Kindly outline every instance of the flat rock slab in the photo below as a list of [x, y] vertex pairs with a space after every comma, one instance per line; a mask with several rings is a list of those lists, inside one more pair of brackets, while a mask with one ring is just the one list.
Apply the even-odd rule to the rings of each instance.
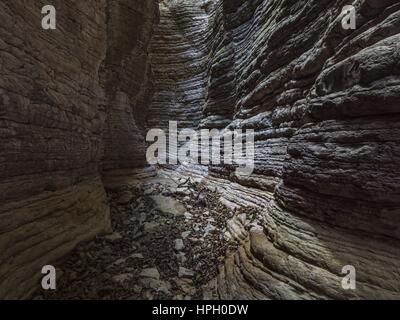
[[141, 277], [146, 278], [150, 278], [158, 280], [160, 279], [160, 274], [157, 268], [146, 268], [148, 269], [144, 269], [140, 274]]
[[176, 216], [181, 216], [185, 214], [186, 210], [184, 206], [179, 202], [173, 198], [160, 195], [156, 195], [158, 196], [153, 196], [151, 197], [153, 201], [154, 201], [156, 205], [156, 209], [162, 212], [162, 213], [169, 214]]
[[189, 278], [193, 277], [195, 273], [194, 272], [193, 270], [187, 268], [181, 267], [179, 269], [179, 278]]

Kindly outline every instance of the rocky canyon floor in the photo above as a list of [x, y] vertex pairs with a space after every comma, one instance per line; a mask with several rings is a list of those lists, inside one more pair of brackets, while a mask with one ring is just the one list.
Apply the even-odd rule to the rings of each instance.
[[36, 299], [202, 299], [212, 299], [216, 297], [213, 284], [227, 252], [237, 250], [237, 241], [232, 232], [236, 228], [236, 237], [241, 234], [240, 228], [251, 225], [255, 216], [251, 211], [230, 210], [219, 202], [219, 195], [192, 178], [165, 179], [157, 178], [143, 182], [138, 185], [109, 193], [114, 233], [97, 237], [94, 241], [81, 244], [65, 261], [58, 265], [59, 280], [57, 284], [57, 290], [50, 293], [44, 291], [36, 293]]

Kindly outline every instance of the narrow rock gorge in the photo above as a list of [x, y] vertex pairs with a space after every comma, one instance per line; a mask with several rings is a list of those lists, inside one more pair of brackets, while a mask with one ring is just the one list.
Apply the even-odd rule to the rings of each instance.
[[[0, 190], [0, 299], [400, 299], [400, 27], [400, 3], [395, 0], [243, 0], [130, 0], [50, 1], [57, 11], [57, 30], [43, 30], [41, 9], [48, 1], [0, 1], [0, 67], [0, 139], [1, 143]], [[171, 121], [176, 121], [179, 129], [254, 130], [254, 169], [251, 175], [236, 175], [236, 165], [190, 163], [150, 165], [146, 159], [147, 133], [154, 128], [168, 132]], [[41, 289], [42, 266], [53, 265], [57, 268], [57, 290], [50, 292]], [[355, 6], [356, 29], [342, 27], [342, 9], [347, 5]], [[343, 288], [343, 269], [350, 266], [356, 271], [356, 288]]]

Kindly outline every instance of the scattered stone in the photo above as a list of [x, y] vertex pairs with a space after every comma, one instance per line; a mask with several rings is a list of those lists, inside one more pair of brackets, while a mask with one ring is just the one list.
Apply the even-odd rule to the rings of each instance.
[[126, 261], [126, 259], [125, 258], [121, 258], [117, 260], [114, 262], [114, 265], [120, 265], [125, 263]]
[[133, 291], [137, 294], [140, 294], [141, 293], [143, 289], [142, 287], [138, 285], [134, 285], [133, 287]]
[[160, 274], [157, 268], [146, 268], [148, 269], [144, 269], [140, 274], [140, 277], [146, 278], [150, 278], [158, 280], [160, 279]]
[[183, 278], [175, 278], [174, 280], [177, 286], [187, 295], [194, 295], [196, 291], [196, 288], [195, 288], [192, 280], [191, 279]]
[[192, 278], [194, 275], [194, 271], [190, 269], [188, 269], [184, 267], [179, 267], [179, 275], [178, 273], [179, 278]]
[[117, 202], [117, 204], [123, 205], [127, 204], [132, 200], [133, 196], [132, 192], [128, 191], [124, 191], [121, 195], [116, 202]]
[[140, 214], [139, 220], [139, 224], [143, 224], [146, 220], [147, 219], [147, 215], [146, 211], [142, 211]]
[[144, 236], [144, 233], [142, 232], [139, 232], [135, 233], [132, 237], [133, 240], [136, 240]]
[[201, 206], [203, 207], [207, 205], [206, 196], [202, 193], [200, 193], [197, 198], [196, 203], [197, 206]]
[[218, 298], [217, 285], [217, 281], [215, 278], [212, 280], [204, 286], [203, 287], [203, 300], [217, 300]]
[[184, 231], [186, 232], [182, 232], [181, 235], [183, 239], [186, 239], [191, 233], [191, 231]]
[[147, 290], [145, 290], [143, 294], [144, 299], [147, 300], [153, 300], [154, 298], [154, 297], [151, 290], [149, 289]]
[[144, 258], [143, 254], [139, 253], [135, 253], [131, 255], [130, 254], [129, 258], [136, 259], [144, 259]]
[[182, 239], [176, 239], [175, 242], [175, 250], [178, 251], [182, 251], [185, 247], [185, 246]]
[[156, 222], [146, 222], [143, 227], [144, 232], [147, 233], [151, 232], [155, 229], [159, 227], [159, 224]]
[[230, 232], [226, 231], [224, 233], [224, 239], [227, 241], [231, 241], [235, 238], [233, 238]]
[[170, 283], [156, 279], [150, 278], [143, 278], [139, 280], [140, 283], [144, 288], [151, 289], [157, 292], [161, 292], [169, 296], [171, 287]]
[[185, 195], [187, 196], [191, 194], [190, 190], [188, 188], [180, 187], [182, 188], [177, 188], [176, 190], [176, 194], [181, 195]]
[[112, 280], [117, 283], [119, 284], [123, 284], [128, 281], [133, 277], [132, 274], [126, 273], [124, 274], [120, 274], [112, 277]]
[[191, 220], [193, 217], [193, 215], [188, 212], [186, 212], [185, 211], [184, 216], [186, 220]]
[[132, 273], [136, 271], [136, 269], [131, 267], [129, 267], [125, 268], [126, 271], [130, 273]]
[[134, 241], [132, 242], [130, 247], [132, 251], [136, 251], [139, 247], [139, 245], [137, 241]]
[[208, 223], [204, 230], [205, 234], [206, 235], [207, 235], [214, 231], [215, 229], [216, 231], [216, 227], [210, 223]]
[[144, 195], [148, 196], [149, 195], [153, 194], [155, 192], [155, 188], [149, 188], [144, 191]]
[[[56, 294], [49, 294], [50, 298], [68, 298], [72, 296], [84, 299], [162, 299], [199, 299], [202, 295], [202, 286], [217, 275], [218, 267], [223, 261], [228, 244], [223, 237], [223, 232], [228, 214], [221, 208], [214, 207], [218, 203], [207, 197], [208, 210], [196, 206], [190, 211], [184, 208], [181, 200], [159, 196], [144, 196], [144, 188], [139, 191], [132, 191], [133, 200], [124, 206], [116, 203], [117, 195], [110, 193], [110, 200], [112, 223], [115, 232], [78, 247], [70, 260], [65, 284], [59, 283], [64, 288]], [[156, 185], [153, 191], [159, 194], [163, 189], [170, 192], [173, 188]], [[220, 231], [205, 239], [204, 232], [211, 231], [215, 228]], [[186, 196], [187, 204], [194, 203], [195, 197]], [[171, 287], [172, 276], [180, 280]], [[197, 197], [198, 189], [191, 189]], [[110, 285], [109, 289], [102, 290], [106, 285]], [[174, 214], [177, 207], [179, 214]], [[159, 271], [162, 271], [163, 280]], [[211, 195], [216, 199], [217, 195]], [[207, 193], [201, 191], [208, 197]], [[158, 203], [153, 199], [158, 199]]]
[[122, 239], [123, 239], [122, 235], [118, 232], [115, 232], [109, 235], [107, 235], [104, 237], [107, 241], [114, 242], [118, 241]]
[[163, 213], [175, 216], [180, 216], [185, 214], [186, 210], [184, 206], [181, 203], [174, 199], [170, 197], [163, 196], [157, 195], [158, 196], [153, 196], [151, 197], [154, 201], [156, 204], [156, 208]]
[[176, 254], [177, 259], [179, 263], [180, 264], [182, 265], [186, 263], [187, 261], [187, 260], [186, 256], [184, 252], [180, 252]]

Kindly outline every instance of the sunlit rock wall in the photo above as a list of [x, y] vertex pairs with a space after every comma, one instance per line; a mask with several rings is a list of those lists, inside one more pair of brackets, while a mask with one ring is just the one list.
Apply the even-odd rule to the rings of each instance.
[[169, 121], [179, 121], [179, 126], [185, 128], [197, 128], [202, 116], [202, 108], [205, 102], [205, 91], [208, 79], [207, 69], [209, 46], [212, 40], [210, 29], [209, 17], [204, 8], [194, 1], [167, 1], [160, 1], [160, 22], [151, 41], [151, 59], [154, 76], [154, 94], [151, 105], [147, 114], [147, 124], [149, 128], [167, 128]]
[[106, 58], [102, 65], [106, 94], [106, 122], [104, 138], [105, 146], [105, 153], [102, 165], [105, 174], [109, 175], [114, 170], [127, 169], [145, 166], [144, 123], [153, 92], [152, 72], [148, 57], [148, 46], [153, 33], [153, 29], [158, 19], [158, 3], [152, 0], [131, 1], [127, 0], [109, 1], [107, 8], [108, 12], [107, 26], [108, 44]]
[[[226, 179], [226, 185], [238, 183], [258, 195], [261, 190], [269, 201], [258, 209], [264, 221], [261, 227], [252, 229], [247, 240], [238, 253], [229, 256], [218, 280], [219, 296], [223, 298], [299, 299], [304, 298], [400, 298], [399, 197], [400, 118], [398, 105], [400, 101], [399, 57], [400, 53], [400, 4], [396, 1], [357, 1], [357, 26], [356, 30], [343, 30], [340, 13], [348, 1], [322, 0], [250, 0], [246, 1], [218, 0], [211, 1], [167, 0], [161, 2], [161, 22], [152, 47], [154, 69], [158, 75], [155, 83], [154, 124], [160, 119], [178, 120], [182, 126], [214, 128], [253, 128], [256, 133], [255, 171], [251, 177], [237, 179], [231, 167], [211, 167], [211, 177]], [[344, 290], [341, 285], [342, 268], [347, 265], [355, 266], [357, 273], [357, 290]], [[188, 88], [194, 88], [199, 100], [174, 100], [169, 97], [186, 92], [192, 97]], [[238, 189], [229, 193], [230, 201], [240, 205], [245, 195]], [[196, 110], [202, 111], [200, 121]], [[190, 18], [182, 13], [190, 11]], [[197, 74], [190, 67], [196, 67]]]

